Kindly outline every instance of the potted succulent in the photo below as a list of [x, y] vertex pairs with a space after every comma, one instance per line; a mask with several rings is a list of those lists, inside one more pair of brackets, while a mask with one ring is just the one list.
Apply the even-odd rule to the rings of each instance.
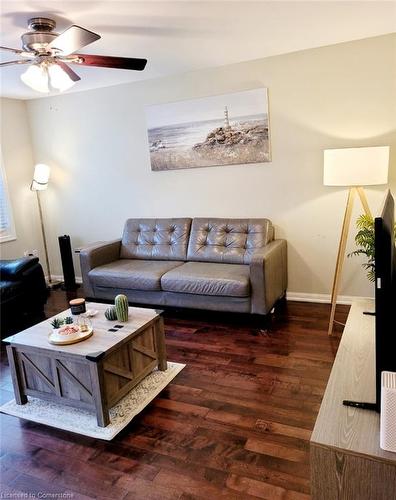
[[77, 339], [80, 334], [83, 330], [81, 329], [80, 325], [75, 324], [73, 319], [70, 315], [66, 317], [59, 317], [55, 318], [51, 321], [51, 325], [53, 329], [52, 333], [50, 336], [50, 342], [55, 344], [60, 343], [70, 343], [76, 339]]
[[57, 333], [59, 329], [65, 325], [69, 325], [73, 323], [73, 318], [70, 316], [66, 317], [61, 317], [55, 318], [51, 321], [51, 325], [53, 329], [53, 333]]
[[[355, 242], [358, 247], [356, 250], [348, 254], [348, 257], [360, 255], [365, 255], [368, 261], [362, 264], [367, 271], [367, 277], [371, 282], [375, 282], [375, 239], [374, 218], [366, 214], [362, 214], [357, 218], [356, 224], [358, 231], [355, 237]], [[395, 236], [396, 234], [396, 223], [395, 225]]]

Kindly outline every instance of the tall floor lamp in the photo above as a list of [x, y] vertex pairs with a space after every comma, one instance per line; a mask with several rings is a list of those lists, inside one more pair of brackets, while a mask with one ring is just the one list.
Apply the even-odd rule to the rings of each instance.
[[33, 178], [30, 188], [31, 190], [36, 192], [36, 194], [38, 205], [43, 243], [45, 253], [45, 257], [48, 276], [49, 287], [51, 288], [53, 284], [48, 254], [47, 243], [45, 229], [43, 219], [42, 209], [40, 197], [40, 191], [46, 190], [48, 186], [49, 177], [50, 173], [50, 167], [44, 164], [37, 164], [35, 167]]
[[348, 186], [349, 190], [347, 203], [345, 211], [337, 258], [331, 298], [331, 310], [328, 331], [328, 335], [332, 334], [335, 321], [337, 298], [345, 255], [347, 240], [355, 195], [358, 194], [366, 215], [372, 216], [366, 197], [363, 186], [388, 184], [389, 146], [365, 147], [324, 150], [324, 186]]

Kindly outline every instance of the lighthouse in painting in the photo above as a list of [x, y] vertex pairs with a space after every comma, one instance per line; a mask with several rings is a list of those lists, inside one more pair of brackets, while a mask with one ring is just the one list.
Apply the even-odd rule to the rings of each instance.
[[224, 108], [224, 128], [228, 129], [229, 127], [230, 129], [229, 116], [228, 112], [228, 108], [226, 105]]

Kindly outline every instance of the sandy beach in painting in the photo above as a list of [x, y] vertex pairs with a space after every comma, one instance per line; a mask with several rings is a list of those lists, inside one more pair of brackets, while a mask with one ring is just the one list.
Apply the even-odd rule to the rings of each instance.
[[223, 120], [213, 120], [204, 122], [180, 124], [157, 128], [148, 129], [152, 170], [163, 170], [234, 164], [252, 163], [269, 161], [268, 122], [265, 114], [246, 117], [240, 117], [235, 121], [231, 120], [229, 128], [224, 127]]

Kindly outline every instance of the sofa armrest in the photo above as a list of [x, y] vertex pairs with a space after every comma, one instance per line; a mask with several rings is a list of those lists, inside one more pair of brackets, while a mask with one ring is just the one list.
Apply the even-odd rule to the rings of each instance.
[[287, 244], [285, 240], [278, 239], [271, 242], [254, 254], [250, 266], [250, 278], [252, 290], [251, 299], [251, 312], [257, 314], [268, 314], [274, 306], [275, 302], [284, 296], [287, 288]]
[[94, 291], [89, 279], [89, 271], [97, 267], [111, 262], [118, 259], [120, 255], [121, 239], [110, 241], [85, 247], [80, 249], [80, 261], [82, 277], [85, 295], [88, 297], [94, 297]]
[[37, 257], [25, 257], [27, 258], [22, 258], [10, 260], [0, 260], [0, 274], [2, 280], [15, 281], [22, 279], [24, 274], [29, 270], [38, 264], [39, 260]]

